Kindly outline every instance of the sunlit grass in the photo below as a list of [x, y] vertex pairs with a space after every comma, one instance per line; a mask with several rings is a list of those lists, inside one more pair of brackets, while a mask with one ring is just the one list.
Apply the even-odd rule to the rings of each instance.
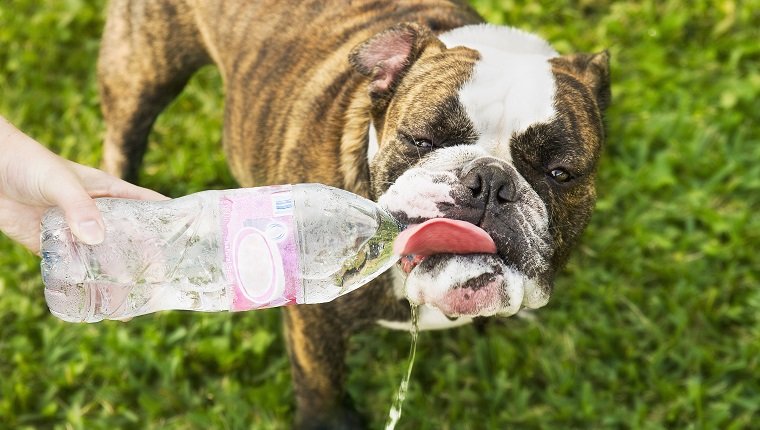
[[[760, 128], [757, 124], [760, 100], [760, 2], [700, 1], [476, 1], [472, 4], [492, 22], [511, 24], [543, 35], [562, 52], [611, 50], [614, 100], [608, 116], [609, 140], [600, 164], [598, 208], [578, 250], [557, 284], [552, 303], [529, 319], [512, 319], [489, 325], [482, 334], [473, 327], [421, 334], [418, 357], [399, 429], [588, 428], [750, 428], [760, 417], [760, 256]], [[0, 422], [9, 428], [287, 428], [293, 408], [288, 366], [277, 310], [235, 314], [166, 313], [137, 318], [128, 323], [66, 324], [52, 317], [45, 306], [37, 259], [4, 237], [0, 239]], [[94, 70], [102, 19], [102, 2], [13, 0], [0, 3], [0, 113], [55, 151], [85, 164], [98, 165], [103, 126], [99, 111]], [[211, 67], [203, 70], [157, 123], [143, 169], [142, 183], [174, 197], [209, 188], [234, 187], [221, 150], [222, 101], [219, 75]], [[407, 334], [373, 329], [353, 339], [349, 388], [358, 406], [380, 428], [404, 369], [409, 340]]]

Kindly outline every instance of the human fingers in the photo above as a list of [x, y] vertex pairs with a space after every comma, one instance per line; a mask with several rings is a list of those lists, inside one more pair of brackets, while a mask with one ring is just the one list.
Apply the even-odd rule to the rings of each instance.
[[82, 165], [69, 161], [70, 167], [74, 172], [78, 176], [88, 192], [93, 197], [111, 197], [144, 200], [167, 200], [169, 198], [155, 191], [145, 188], [137, 186], [109, 174], [98, 169]]
[[103, 221], [99, 210], [76, 174], [64, 163], [60, 163], [59, 168], [52, 171], [50, 177], [40, 182], [39, 186], [41, 194], [49, 201], [63, 210], [65, 218], [73, 234], [86, 244], [95, 245], [103, 242], [105, 230]]
[[0, 230], [13, 240], [29, 249], [29, 250], [39, 255], [40, 241], [40, 221], [46, 207], [32, 206], [21, 203], [9, 198], [0, 197]]

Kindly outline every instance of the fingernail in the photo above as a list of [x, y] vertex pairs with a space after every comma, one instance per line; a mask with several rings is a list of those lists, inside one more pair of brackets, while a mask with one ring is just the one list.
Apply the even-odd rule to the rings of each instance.
[[96, 221], [92, 220], [80, 222], [78, 224], [78, 236], [80, 240], [89, 245], [96, 245], [102, 243], [104, 239], [104, 233], [103, 229]]

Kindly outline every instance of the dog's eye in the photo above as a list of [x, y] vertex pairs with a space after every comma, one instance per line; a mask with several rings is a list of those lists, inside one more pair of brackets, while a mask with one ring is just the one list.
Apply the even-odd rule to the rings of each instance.
[[560, 168], [554, 168], [549, 173], [553, 180], [559, 183], [565, 183], [571, 181], [572, 177], [568, 172]]
[[404, 133], [400, 133], [399, 136], [400, 140], [412, 146], [422, 149], [431, 150], [437, 147], [432, 141], [431, 139], [427, 138], [419, 137], [415, 137], [409, 134]]
[[428, 149], [433, 148], [433, 143], [429, 139], [421, 138], [411, 138], [411, 141], [413, 145], [419, 147], [419, 148]]

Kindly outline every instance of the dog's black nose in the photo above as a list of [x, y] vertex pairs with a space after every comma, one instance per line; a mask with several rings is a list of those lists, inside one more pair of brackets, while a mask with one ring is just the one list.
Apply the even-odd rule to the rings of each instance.
[[472, 196], [487, 206], [496, 205], [517, 201], [517, 189], [514, 179], [511, 174], [499, 166], [494, 164], [485, 164], [474, 166], [462, 179], [462, 183], [472, 192]]

